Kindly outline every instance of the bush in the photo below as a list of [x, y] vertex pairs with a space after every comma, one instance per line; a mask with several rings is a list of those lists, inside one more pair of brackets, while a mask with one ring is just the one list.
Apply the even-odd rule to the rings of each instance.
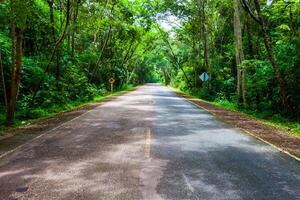
[[25, 108], [27, 109], [20, 110], [20, 111], [16, 113], [16, 116], [18, 120], [29, 119], [34, 119], [42, 117], [47, 115], [48, 113], [47, 111], [41, 108], [29, 109], [31, 108]]
[[44, 110], [40, 108], [35, 108], [37, 109], [34, 109], [30, 111], [29, 112], [27, 118], [32, 119], [34, 119], [42, 117], [47, 115], [47, 111]]

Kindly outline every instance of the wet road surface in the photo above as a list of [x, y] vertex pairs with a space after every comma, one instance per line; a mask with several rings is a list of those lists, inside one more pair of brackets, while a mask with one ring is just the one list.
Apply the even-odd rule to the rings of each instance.
[[0, 199], [141, 199], [243, 199], [300, 199], [300, 163], [275, 149], [234, 128], [219, 121], [210, 114], [177, 96], [167, 88], [157, 85], [148, 84], [86, 113], [68, 122], [8, 155], [0, 160]]

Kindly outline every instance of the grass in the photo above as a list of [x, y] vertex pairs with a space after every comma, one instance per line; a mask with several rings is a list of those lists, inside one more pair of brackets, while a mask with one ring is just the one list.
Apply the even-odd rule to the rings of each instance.
[[258, 113], [254, 111], [243, 109], [243, 110], [239, 108], [236, 104], [226, 101], [227, 102], [221, 101], [217, 101], [215, 102], [209, 102], [214, 105], [233, 111], [238, 112], [246, 116], [259, 121], [267, 125], [272, 126], [278, 129], [280, 129], [287, 132], [292, 135], [300, 136], [300, 126], [299, 122], [291, 121], [278, 115], [274, 115], [271, 117], [266, 117], [265, 115]]
[[37, 112], [36, 117], [31, 117], [35, 119], [17, 119], [18, 113], [16, 113], [16, 118], [14, 125], [10, 127], [5, 126], [5, 114], [3, 113], [0, 114], [0, 136], [4, 136], [6, 132], [14, 129], [21, 128], [27, 125], [38, 122], [42, 120], [48, 119], [56, 116], [63, 113], [68, 112], [90, 105], [91, 103], [100, 102], [105, 100], [111, 97], [120, 95], [121, 94], [134, 88], [133, 85], [129, 85], [119, 90], [114, 92], [103, 96], [99, 95], [100, 96], [95, 96], [92, 100], [86, 101], [77, 101], [69, 102], [65, 104], [57, 106], [54, 106], [46, 110], [38, 108], [34, 110]]
[[295, 121], [290, 121], [287, 119], [279, 115], [274, 115], [271, 117], [267, 117], [264, 115], [260, 113], [258, 113], [254, 111], [239, 108], [237, 104], [230, 102], [226, 100], [222, 100], [210, 102], [211, 101], [206, 101], [194, 95], [180, 90], [176, 88], [174, 90], [182, 94], [188, 95], [196, 99], [199, 99], [204, 102], [223, 108], [227, 110], [233, 111], [255, 120], [257, 120], [264, 124], [268, 125], [286, 132], [293, 136], [300, 136], [300, 123]]

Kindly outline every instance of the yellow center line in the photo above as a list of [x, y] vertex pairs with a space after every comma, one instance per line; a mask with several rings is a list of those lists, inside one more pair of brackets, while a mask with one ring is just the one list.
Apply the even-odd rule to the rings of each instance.
[[149, 128], [147, 128], [146, 135], [146, 139], [145, 152], [146, 158], [151, 158], [151, 129]]

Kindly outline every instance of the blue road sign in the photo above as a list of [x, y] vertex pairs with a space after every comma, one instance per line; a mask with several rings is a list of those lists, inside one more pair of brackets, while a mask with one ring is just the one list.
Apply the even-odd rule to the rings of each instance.
[[209, 75], [205, 72], [203, 73], [198, 77], [203, 81], [205, 81], [209, 80]]

